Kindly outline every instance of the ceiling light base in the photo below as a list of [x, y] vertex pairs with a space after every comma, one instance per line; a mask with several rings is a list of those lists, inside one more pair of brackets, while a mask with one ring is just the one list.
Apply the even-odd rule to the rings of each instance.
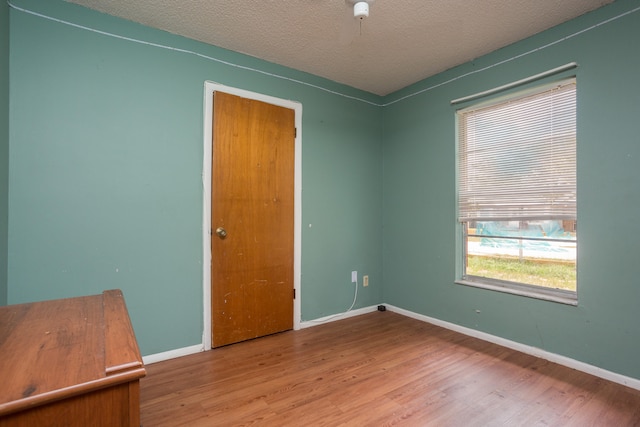
[[354, 18], [361, 19], [361, 20], [369, 16], [369, 7], [375, 0], [347, 0], [347, 3], [353, 5]]
[[364, 19], [364, 18], [369, 16], [369, 5], [366, 1], [363, 1], [355, 3], [354, 8], [354, 18]]

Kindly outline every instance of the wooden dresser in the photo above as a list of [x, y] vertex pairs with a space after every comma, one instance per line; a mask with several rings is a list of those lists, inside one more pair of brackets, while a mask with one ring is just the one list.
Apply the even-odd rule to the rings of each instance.
[[140, 426], [139, 391], [139, 379], [146, 374], [121, 290], [110, 290], [98, 295], [0, 307], [0, 426], [84, 426]]

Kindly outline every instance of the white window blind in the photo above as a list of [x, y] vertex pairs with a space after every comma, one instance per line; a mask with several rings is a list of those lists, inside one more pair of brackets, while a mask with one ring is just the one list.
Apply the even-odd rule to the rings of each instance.
[[572, 79], [537, 93], [478, 108], [472, 107], [458, 111], [459, 135], [459, 221], [482, 220], [576, 219], [576, 82]]

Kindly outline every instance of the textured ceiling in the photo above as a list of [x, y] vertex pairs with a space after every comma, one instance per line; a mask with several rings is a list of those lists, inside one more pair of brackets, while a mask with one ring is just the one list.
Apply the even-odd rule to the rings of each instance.
[[345, 0], [113, 0], [69, 0], [75, 3], [136, 22], [320, 76], [380, 95], [384, 95], [505, 46], [609, 3], [614, 0], [377, 0], [370, 6], [370, 16], [361, 22], [353, 18], [353, 7]]

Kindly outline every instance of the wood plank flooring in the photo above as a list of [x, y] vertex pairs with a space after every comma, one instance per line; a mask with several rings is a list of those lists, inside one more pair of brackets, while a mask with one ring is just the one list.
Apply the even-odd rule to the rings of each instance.
[[146, 366], [148, 376], [141, 381], [141, 420], [144, 427], [167, 426], [386, 426], [391, 425], [416, 426], [640, 426], [640, 391], [617, 384], [512, 350], [387, 311], [372, 313], [298, 331], [291, 331]]

